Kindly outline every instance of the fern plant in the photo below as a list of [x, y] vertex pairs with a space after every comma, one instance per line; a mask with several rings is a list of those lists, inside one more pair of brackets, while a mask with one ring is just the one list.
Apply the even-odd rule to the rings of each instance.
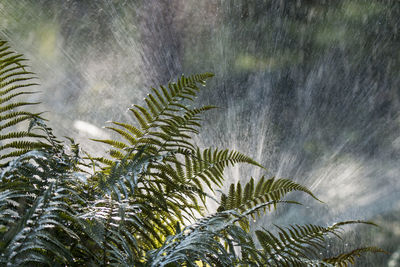
[[[18, 129], [20, 125], [34, 118], [40, 118], [41, 113], [33, 113], [25, 110], [20, 109], [30, 105], [35, 105], [40, 103], [27, 102], [21, 99], [22, 96], [37, 93], [34, 91], [28, 91], [27, 89], [34, 85], [38, 84], [34, 82], [35, 78], [34, 73], [25, 70], [28, 66], [24, 64], [25, 60], [22, 54], [18, 54], [11, 50], [10, 47], [6, 41], [0, 40], [0, 132], [0, 151], [2, 154], [0, 157], [0, 165], [5, 166], [10, 158], [21, 155], [34, 149], [49, 147], [40, 140], [46, 136], [27, 130]], [[35, 138], [31, 140], [29, 138]]]
[[[70, 146], [55, 137], [40, 115], [21, 109], [33, 103], [17, 101], [19, 96], [31, 93], [24, 89], [34, 84], [29, 82], [34, 77], [22, 63], [22, 56], [10, 51], [6, 43], [2, 41], [0, 59], [1, 118], [2, 128], [0, 151], [4, 160], [0, 174], [0, 263], [5, 266], [221, 266], [346, 266], [354, 261], [356, 257], [366, 252], [382, 252], [380, 248], [370, 247], [360, 248], [327, 258], [320, 258], [319, 252], [325, 249], [324, 239], [329, 235], [340, 236], [340, 229], [345, 225], [371, 222], [355, 221], [340, 222], [328, 227], [313, 225], [291, 225], [274, 229], [257, 229], [254, 233], [250, 231], [250, 218], [257, 219], [265, 213], [273, 211], [277, 205], [299, 204], [284, 197], [293, 190], [303, 192], [318, 200], [308, 188], [288, 179], [281, 179], [261, 177], [257, 182], [253, 178], [243, 186], [240, 182], [230, 186], [229, 192], [222, 194], [217, 211], [207, 215], [205, 202], [210, 198], [215, 200], [214, 189], [220, 189], [224, 182], [224, 171], [226, 167], [244, 163], [263, 168], [259, 163], [238, 151], [196, 147], [191, 137], [199, 132], [201, 125], [201, 114], [215, 107], [205, 106], [196, 108], [189, 106], [206, 81], [214, 75], [207, 73], [179, 78], [176, 82], [154, 89], [145, 99], [146, 106], [135, 105], [130, 109], [136, 123], [112, 122], [107, 128], [119, 135], [120, 139], [94, 140], [109, 145], [108, 157], [81, 157], [79, 146], [70, 139]], [[29, 121], [27, 131], [14, 130], [16, 125]]]

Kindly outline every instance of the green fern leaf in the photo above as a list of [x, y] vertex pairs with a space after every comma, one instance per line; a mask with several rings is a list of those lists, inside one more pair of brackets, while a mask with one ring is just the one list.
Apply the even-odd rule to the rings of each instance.
[[45, 136], [43, 135], [33, 133], [29, 132], [22, 131], [18, 132], [12, 132], [4, 135], [0, 135], [0, 140], [13, 139], [19, 139], [24, 137], [41, 138], [45, 138]]
[[119, 142], [114, 140], [110, 140], [94, 139], [90, 139], [90, 140], [99, 142], [107, 144], [119, 149], [124, 149], [128, 147], [127, 145], [121, 142]]
[[[40, 119], [40, 113], [36, 114], [24, 110], [20, 110], [30, 105], [35, 105], [40, 103], [27, 102], [17, 100], [22, 96], [36, 93], [38, 92], [23, 90], [37, 84], [28, 81], [37, 78], [31, 75], [34, 73], [25, 70], [26, 65], [21, 64], [25, 61], [23, 56], [12, 51], [5, 41], [0, 41], [0, 128], [2, 132], [0, 137], [5, 143], [0, 146], [0, 151], [7, 149], [8, 153], [0, 157], [2, 159], [8, 159], [17, 156], [26, 151], [33, 149], [38, 149], [48, 147], [44, 142], [30, 141], [25, 138], [34, 138], [47, 139], [46, 136], [29, 132], [17, 132], [13, 131], [14, 127], [28, 120], [35, 118]], [[0, 161], [0, 165], [4, 166], [8, 164], [8, 161]], [[16, 141], [7, 142], [10, 139], [16, 139]]]
[[114, 124], [122, 127], [129, 131], [129, 132], [133, 134], [138, 138], [142, 137], [144, 135], [140, 130], [133, 126], [129, 124], [122, 123], [116, 122], [113, 121], [112, 123]]
[[[130, 109], [130, 110], [134, 115], [139, 123], [143, 130], [147, 130], [150, 126], [147, 124], [146, 120], [142, 117], [138, 111], [134, 109]], [[151, 122], [151, 119], [150, 120]]]
[[242, 212], [247, 209], [251, 208], [258, 204], [267, 202], [272, 201], [278, 201], [282, 199], [286, 194], [292, 191], [301, 191], [306, 193], [318, 200], [312, 193], [309, 189], [290, 180], [286, 179], [275, 179], [274, 177], [267, 180], [262, 176], [255, 187], [253, 177], [245, 186], [243, 192], [239, 186], [236, 187], [236, 196], [239, 192], [240, 189], [241, 198], [240, 205], [237, 205], [238, 201], [233, 205], [229, 205], [224, 208], [226, 209], [237, 209]]
[[361, 257], [362, 254], [370, 252], [375, 253], [383, 253], [388, 254], [387, 252], [379, 248], [375, 247], [365, 247], [361, 248], [358, 248], [349, 252], [345, 253], [343, 253], [334, 257], [328, 258], [323, 259], [323, 262], [337, 266], [349, 266], [349, 264], [355, 264], [356, 260], [357, 257]]

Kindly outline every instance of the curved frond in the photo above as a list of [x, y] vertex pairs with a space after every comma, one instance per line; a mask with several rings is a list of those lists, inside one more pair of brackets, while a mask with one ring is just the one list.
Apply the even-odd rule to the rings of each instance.
[[62, 263], [66, 264], [74, 262], [74, 256], [69, 244], [80, 241], [80, 236], [76, 233], [76, 229], [69, 227], [74, 224], [77, 211], [75, 204], [81, 201], [77, 189], [80, 182], [77, 178], [66, 171], [67, 164], [74, 164], [67, 156], [63, 159], [51, 153], [40, 151], [31, 151], [13, 160], [2, 172], [0, 178], [2, 183], [0, 187], [1, 191], [0, 198], [1, 209], [0, 224], [8, 230], [1, 234], [0, 259], [3, 265], [8, 264], [17, 266], [37, 264], [54, 265]]
[[357, 258], [362, 256], [362, 254], [369, 253], [369, 252], [376, 253], [383, 253], [387, 254], [387, 252], [379, 248], [375, 247], [366, 247], [362, 248], [359, 248], [346, 253], [343, 253], [334, 257], [328, 258], [323, 259], [323, 262], [334, 265], [335, 266], [341, 266], [346, 267], [350, 265], [351, 264], [355, 264]]
[[[23, 110], [26, 106], [39, 104], [37, 103], [23, 101], [22, 96], [37, 93], [34, 91], [28, 91], [25, 89], [37, 84], [31, 81], [36, 78], [33, 73], [25, 70], [27, 66], [23, 64], [24, 60], [23, 55], [13, 52], [5, 41], [0, 40], [0, 127], [2, 134], [0, 137], [0, 150], [3, 154], [0, 159], [0, 166], [6, 166], [11, 158], [20, 155], [27, 150], [35, 148], [44, 148], [45, 144], [42, 142], [33, 141], [32, 138], [37, 139], [43, 138], [43, 136], [30, 133], [17, 132], [14, 127], [24, 122], [38, 117], [40, 115]], [[7, 142], [10, 138], [18, 140], [13, 142]]]
[[226, 167], [230, 165], [233, 166], [239, 163], [245, 163], [257, 166], [263, 168], [260, 164], [248, 156], [234, 150], [230, 151], [228, 149], [222, 150], [209, 148], [202, 151], [198, 148], [197, 148], [195, 153], [191, 153], [190, 151], [180, 151], [184, 154], [190, 159], [185, 163], [190, 164], [185, 168], [190, 170], [187, 172], [193, 176], [191, 177], [187, 177], [187, 180], [193, 180], [197, 185], [201, 182], [205, 182], [212, 191], [213, 189], [213, 185], [221, 186], [224, 179], [223, 172]]
[[[325, 227], [309, 224], [303, 226], [297, 225], [292, 225], [286, 228], [275, 226], [280, 230], [275, 234], [265, 228], [255, 231], [258, 243], [262, 246], [262, 260], [267, 264], [274, 264], [278, 266], [295, 264], [299, 262], [299, 257], [301, 262], [309, 262], [316, 261], [331, 264], [335, 264], [336, 262], [342, 264], [347, 261], [354, 260], [354, 256], [358, 255], [362, 252], [366, 252], [362, 249], [346, 254], [342, 254], [334, 258], [326, 259], [318, 259], [319, 255], [319, 251], [324, 250], [326, 245], [325, 240], [330, 234], [340, 238], [342, 226], [352, 224], [373, 224], [365, 221], [345, 221], [334, 224], [329, 227]], [[382, 251], [374, 251], [378, 253]]]
[[[235, 253], [234, 247], [239, 244], [245, 246], [251, 242], [249, 235], [231, 222], [237, 219], [238, 214], [227, 212], [222, 212], [211, 215], [196, 222], [196, 223], [185, 228], [180, 232], [173, 236], [168, 237], [163, 246], [156, 250], [150, 251], [148, 257], [148, 266], [169, 266], [169, 264], [173, 264], [177, 266], [197, 266], [197, 262], [203, 262], [211, 266], [235, 266], [240, 262], [239, 255]], [[227, 249], [220, 241], [224, 241], [230, 245]]]
[[117, 122], [112, 122], [116, 127], [105, 127], [119, 134], [128, 143], [116, 142], [113, 140], [94, 140], [109, 144], [109, 145], [116, 149], [121, 149], [130, 148], [130, 150], [140, 149], [141, 146], [154, 146], [154, 153], [158, 153], [162, 151], [174, 151], [178, 149], [187, 149], [193, 151], [196, 149], [190, 141], [191, 138], [190, 134], [194, 134], [198, 133], [200, 115], [206, 111], [215, 108], [214, 106], [206, 106], [199, 108], [191, 108], [182, 102], [189, 101], [193, 101], [193, 98], [200, 89], [197, 84], [204, 84], [207, 79], [213, 76], [210, 72], [198, 75], [194, 75], [187, 77], [183, 76], [174, 83], [168, 84], [167, 89], [161, 85], [159, 89], [152, 88], [153, 94], [148, 94], [145, 100], [146, 106], [135, 105], [129, 109], [132, 113], [137, 123], [137, 126], [125, 123]]
[[267, 180], [263, 175], [256, 184], [252, 177], [245, 185], [243, 190], [239, 181], [237, 184], [231, 184], [228, 195], [222, 194], [221, 197], [220, 207], [217, 209], [220, 211], [232, 209], [236, 209], [241, 212], [251, 208], [261, 203], [264, 203], [272, 201], [279, 201], [288, 193], [294, 191], [299, 191], [304, 192], [320, 202], [309, 189], [289, 179], [275, 179], [275, 176]]

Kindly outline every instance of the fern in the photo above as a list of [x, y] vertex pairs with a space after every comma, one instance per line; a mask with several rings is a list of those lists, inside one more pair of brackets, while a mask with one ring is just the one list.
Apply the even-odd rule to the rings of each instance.
[[221, 204], [218, 210], [220, 211], [232, 209], [237, 209], [242, 212], [247, 209], [251, 208], [258, 204], [273, 201], [279, 201], [288, 193], [292, 191], [301, 191], [307, 193], [315, 199], [319, 201], [319, 199], [315, 197], [311, 191], [304, 186], [300, 185], [289, 179], [275, 179], [275, 177], [265, 180], [265, 176], [262, 176], [256, 185], [253, 178], [242, 188], [239, 181], [235, 187], [235, 184], [230, 184], [229, 195], [221, 194]]
[[[321, 249], [325, 249], [325, 238], [330, 234], [340, 237], [342, 226], [350, 224], [364, 223], [365, 224], [373, 224], [373, 223], [361, 221], [345, 221], [333, 225], [329, 227], [324, 227], [310, 224], [302, 226], [298, 225], [292, 225], [286, 229], [276, 226], [279, 230], [275, 235], [270, 231], [264, 228], [264, 229], [255, 231], [258, 241], [262, 248], [263, 260], [265, 264], [286, 265], [295, 264], [299, 262], [299, 256], [302, 260], [306, 259], [308, 262], [317, 261], [323, 261], [327, 263], [335, 263], [334, 258], [330, 261], [327, 259], [318, 259], [319, 253], [318, 253]], [[343, 254], [337, 257], [344, 259], [347, 254]], [[366, 251], [360, 250], [360, 253]]]
[[[237, 151], [206, 149], [202, 151], [190, 142], [192, 135], [198, 133], [200, 115], [206, 111], [215, 108], [211, 106], [206, 106], [199, 108], [192, 108], [180, 102], [191, 101], [199, 90], [197, 83], [204, 84], [205, 80], [213, 75], [208, 73], [202, 75], [194, 75], [187, 78], [183, 76], [175, 83], [170, 83], [167, 88], [160, 86], [161, 90], [152, 89], [154, 94], [150, 94], [145, 100], [147, 108], [136, 105], [131, 110], [139, 126], [134, 126], [126, 123], [112, 122], [117, 127], [106, 127], [120, 135], [126, 141], [108, 140], [94, 140], [111, 146], [109, 153], [114, 159], [96, 158], [93, 159], [109, 166], [95, 176], [97, 186], [104, 189], [105, 179], [114, 179], [119, 185], [115, 186], [113, 190], [120, 190], [115, 194], [118, 199], [122, 192], [127, 192], [121, 180], [124, 176], [118, 170], [126, 171], [125, 162], [135, 162], [138, 157], [146, 157], [153, 158], [137, 178], [137, 184], [134, 196], [136, 203], [155, 203], [158, 205], [146, 204], [148, 210], [152, 210], [157, 216], [147, 215], [145, 219], [154, 228], [158, 229], [158, 234], [152, 234], [154, 239], [152, 244], [147, 244], [150, 248], [161, 244], [166, 237], [172, 233], [176, 223], [194, 219], [194, 211], [203, 214], [204, 208], [198, 204], [199, 196], [204, 205], [207, 195], [202, 188], [205, 183], [212, 191], [215, 186], [221, 186], [223, 181], [223, 172], [225, 167], [239, 163], [247, 163], [262, 167], [249, 157]], [[141, 161], [138, 166], [144, 165]]]
[[[183, 76], [174, 83], [169, 83], [167, 88], [160, 86], [160, 89], [152, 88], [153, 94], [149, 94], [145, 99], [146, 107], [135, 105], [129, 109], [132, 113], [137, 123], [137, 126], [125, 123], [117, 122], [110, 122], [117, 127], [105, 127], [117, 133], [129, 143], [117, 142], [113, 140], [96, 140], [110, 145], [116, 149], [128, 150], [135, 150], [144, 145], [147, 146], [147, 151], [152, 152], [155, 154], [165, 151], [176, 151], [179, 147], [193, 151], [195, 147], [188, 141], [191, 137], [185, 133], [198, 133], [200, 115], [206, 111], [215, 108], [212, 106], [206, 106], [199, 108], [191, 108], [187, 105], [180, 103], [186, 101], [193, 101], [193, 98], [200, 90], [197, 84], [205, 84], [206, 80], [214, 75], [210, 73], [205, 73], [200, 75], [194, 75], [187, 77]], [[121, 159], [125, 153], [119, 153], [115, 152], [111, 156], [117, 159]]]
[[84, 225], [84, 231], [91, 239], [95, 241], [97, 245], [100, 249], [94, 260], [98, 264], [109, 265], [115, 263], [123, 263], [127, 266], [131, 266], [135, 264], [140, 255], [136, 237], [130, 231], [131, 227], [140, 229], [144, 228], [144, 224], [137, 215], [141, 211], [138, 205], [133, 206], [126, 200], [120, 202], [109, 200], [94, 200], [83, 213], [79, 216], [81, 220], [80, 223]]
[[251, 242], [250, 236], [239, 227], [235, 226], [232, 222], [239, 216], [234, 212], [222, 212], [207, 217], [200, 220], [195, 224], [187, 227], [177, 234], [168, 238], [162, 247], [149, 253], [149, 259], [148, 266], [168, 266], [168, 264], [172, 264], [192, 266], [197, 266], [196, 262], [202, 261], [212, 266], [235, 266], [240, 260], [237, 254], [232, 250], [227, 250], [220, 242], [221, 239], [230, 244], [232, 249], [236, 245], [240, 244], [244, 246], [247, 243]]
[[362, 254], [370, 252], [375, 253], [383, 253], [388, 254], [388, 253], [380, 248], [374, 247], [365, 247], [363, 248], [359, 248], [346, 253], [343, 253], [337, 256], [329, 258], [326, 258], [322, 260], [323, 262], [337, 266], [342, 266], [346, 267], [350, 264], [355, 264], [356, 258], [357, 257], [361, 257]]
[[329, 266], [333, 265], [344, 266], [355, 261], [356, 257], [365, 252], [383, 252], [375, 247], [360, 248], [321, 260], [318, 252], [325, 249], [325, 238], [329, 235], [340, 236], [340, 229], [346, 224], [373, 223], [358, 221], [340, 222], [329, 227], [310, 225], [293, 225], [286, 228], [277, 226], [277, 233], [267, 229], [255, 229], [255, 240], [250, 231], [249, 217], [261, 216], [261, 212], [281, 204], [300, 204], [294, 201], [284, 200], [285, 195], [293, 191], [300, 191], [318, 200], [309, 189], [288, 179], [260, 178], [257, 182], [252, 178], [244, 186], [240, 183], [230, 185], [229, 192], [222, 194], [217, 213], [205, 216], [206, 202], [210, 198], [216, 201], [212, 193], [224, 185], [224, 168], [244, 163], [263, 168], [259, 163], [239, 152], [225, 149], [199, 148], [193, 143], [192, 136], [199, 133], [202, 114], [216, 107], [206, 106], [195, 108], [189, 106], [206, 80], [214, 75], [208, 73], [179, 78], [176, 82], [154, 89], [144, 100], [145, 106], [134, 105], [130, 110], [136, 123], [112, 122], [107, 128], [118, 134], [121, 140], [94, 140], [110, 146], [109, 157], [94, 158], [88, 155], [86, 160], [81, 157], [79, 145], [69, 138], [70, 148], [56, 137], [39, 114], [20, 109], [37, 103], [24, 102], [21, 97], [34, 92], [24, 90], [33, 85], [33, 73], [26, 71], [23, 56], [10, 50], [6, 42], [0, 40], [0, 148], [2, 164], [0, 171], [0, 264], [15, 266], [196, 266], [200, 263], [216, 266]]
[[[32, 151], [14, 160], [3, 171], [1, 175], [3, 199], [8, 205], [3, 202], [8, 208], [0, 219], [0, 224], [7, 228], [7, 232], [1, 237], [2, 243], [0, 248], [1, 254], [1, 262], [19, 266], [37, 263], [44, 263], [52, 266], [57, 262], [73, 262], [73, 257], [70, 250], [65, 244], [63, 240], [65, 238], [79, 242], [79, 236], [67, 225], [74, 222], [76, 211], [73, 206], [68, 205], [77, 197], [76, 186], [79, 181], [67, 174], [65, 165], [68, 161], [55, 157], [45, 152], [36, 152]], [[40, 251], [48, 251], [42, 255]], [[9, 189], [11, 184], [13, 189]]]
[[[33, 91], [26, 91], [27, 88], [38, 84], [32, 81], [36, 78], [32, 72], [26, 71], [27, 65], [22, 64], [26, 61], [21, 54], [18, 54], [11, 50], [6, 41], [0, 40], [0, 128], [1, 132], [0, 137], [0, 152], [8, 151], [0, 157], [0, 167], [8, 164], [10, 158], [24, 154], [28, 150], [46, 147], [44, 143], [35, 140], [44, 136], [24, 131], [17, 131], [15, 127], [34, 118], [40, 118], [40, 113], [32, 113], [28, 111], [18, 109], [31, 105], [35, 105], [40, 103], [26, 102], [22, 100], [18, 100], [20, 96], [37, 93]], [[7, 142], [10, 139], [17, 139], [12, 142]]]

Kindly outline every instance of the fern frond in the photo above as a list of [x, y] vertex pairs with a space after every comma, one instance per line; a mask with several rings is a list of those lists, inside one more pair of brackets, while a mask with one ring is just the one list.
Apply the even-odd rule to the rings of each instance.
[[4, 135], [0, 135], [0, 142], [1, 140], [10, 139], [17, 139], [25, 137], [40, 138], [45, 138], [45, 136], [43, 135], [33, 133], [24, 131], [19, 131], [21, 132], [12, 132]]
[[239, 234], [243, 234], [239, 229], [234, 227], [230, 232], [236, 236], [226, 238], [221, 232], [232, 225], [229, 225], [230, 213], [221, 213], [212, 215], [199, 221], [195, 224], [185, 228], [179, 233], [173, 236], [168, 237], [162, 247], [149, 252], [149, 266], [168, 266], [168, 264], [195, 266], [197, 261], [202, 261], [212, 266], [235, 266], [238, 260], [235, 256], [234, 252], [226, 250], [223, 245], [219, 242], [219, 238], [228, 239], [232, 243], [240, 238], [244, 238]]
[[80, 223], [84, 226], [85, 232], [97, 245], [104, 253], [95, 256], [95, 261], [113, 265], [118, 265], [122, 264], [130, 265], [134, 265], [140, 254], [136, 238], [131, 231], [133, 229], [141, 229], [146, 230], [146, 225], [138, 216], [140, 209], [138, 205], [133, 205], [126, 200], [120, 201], [109, 199], [100, 199], [93, 201], [83, 212], [79, 217], [81, 219]]
[[139, 138], [143, 136], [144, 135], [140, 130], [133, 126], [129, 124], [124, 123], [116, 122], [113, 121], [112, 123], [114, 124], [122, 127], [129, 131], [130, 133], [134, 134], [136, 138]]
[[[40, 114], [35, 114], [21, 109], [27, 106], [39, 104], [34, 102], [20, 101], [19, 98], [24, 95], [34, 94], [38, 92], [23, 90], [37, 84], [30, 81], [36, 78], [33, 73], [25, 70], [26, 65], [22, 64], [25, 60], [21, 54], [17, 54], [13, 51], [10, 48], [5, 41], [1, 41], [0, 46], [0, 129], [2, 133], [0, 140], [6, 143], [0, 144], [0, 151], [11, 148], [11, 152], [1, 157], [0, 165], [4, 166], [8, 164], [9, 161], [4, 160], [20, 155], [22, 153], [12, 149], [20, 149], [24, 151], [37, 148], [44, 148], [47, 146], [42, 142], [31, 141], [25, 138], [43, 138], [43, 136], [37, 134], [31, 133], [14, 132], [11, 128], [27, 120], [37, 117]], [[9, 139], [15, 139], [19, 140], [8, 143], [6, 141]], [[8, 133], [4, 131], [8, 129]]]
[[0, 150], [3, 150], [7, 148], [26, 149], [32, 150], [35, 149], [47, 147], [51, 147], [51, 146], [42, 142], [28, 141], [12, 141], [12, 142], [5, 144], [7, 145], [0, 146]]
[[108, 140], [94, 139], [90, 139], [90, 140], [99, 142], [107, 144], [112, 146], [115, 147], [113, 148], [124, 149], [128, 147], [125, 143], [114, 140]]
[[[299, 260], [299, 257], [309, 261], [315, 260], [315, 258], [319, 256], [318, 252], [326, 247], [325, 239], [331, 234], [340, 238], [341, 230], [342, 226], [350, 224], [370, 224], [370, 222], [360, 221], [343, 221], [335, 224], [329, 227], [324, 227], [310, 224], [302, 226], [298, 225], [292, 225], [286, 229], [276, 226], [279, 230], [277, 234], [274, 234], [270, 231], [264, 228], [261, 230], [256, 230], [255, 233], [258, 241], [262, 248], [262, 254], [266, 264], [277, 264], [278, 266], [283, 263], [288, 264], [293, 264]], [[344, 263], [348, 259], [354, 260], [354, 256], [358, 255], [356, 249], [353, 254], [341, 254], [338, 258], [324, 259], [323, 262], [327, 263], [334, 263], [335, 259], [339, 261], [340, 256]], [[362, 253], [362, 249], [358, 252]]]
[[315, 199], [318, 200], [310, 190], [304, 186], [303, 186], [288, 179], [276, 179], [273, 177], [266, 180], [264, 176], [262, 176], [255, 186], [253, 177], [245, 186], [243, 191], [239, 181], [235, 187], [235, 184], [231, 184], [228, 196], [222, 194], [221, 199], [221, 204], [223, 199], [228, 199], [228, 201], [224, 201], [224, 206], [221, 205], [218, 210], [221, 211], [223, 210], [236, 209], [241, 212], [261, 203], [280, 200], [288, 193], [294, 191], [299, 191], [307, 193]]
[[[32, 113], [24, 111], [18, 111], [16, 112], [11, 112], [4, 115], [0, 116], [0, 121], [2, 122], [6, 120], [8, 120], [22, 116], [23, 116], [27, 119], [31, 119], [32, 117], [37, 118], [43, 120], [44, 120], [40, 115], [44, 112], [36, 113]], [[2, 126], [0, 129], [2, 129], [7, 128]]]
[[0, 124], [0, 129], [2, 130], [16, 125], [24, 121], [31, 120], [32, 118], [33, 117], [29, 115], [27, 116], [18, 116], [18, 117], [7, 122], [1, 125]]
[[[9, 101], [14, 98], [22, 95], [29, 95], [39, 93], [37, 92], [18, 92], [20, 93], [16, 93], [8, 96], [4, 98], [0, 98], [0, 105], [4, 103]], [[36, 104], [38, 104], [37, 102]]]
[[210, 188], [212, 191], [212, 184], [221, 185], [223, 179], [223, 172], [226, 167], [230, 165], [233, 166], [239, 163], [245, 163], [257, 166], [262, 167], [261, 165], [249, 157], [239, 152], [235, 151], [224, 150], [214, 149], [206, 149], [202, 151], [197, 148], [195, 153], [190, 153], [189, 155], [191, 158], [191, 166], [189, 166], [193, 173], [193, 177], [187, 177], [188, 180], [192, 179], [201, 178]]
[[96, 162], [98, 162], [108, 166], [110, 166], [114, 164], [114, 161], [111, 159], [106, 158], [102, 157], [91, 157], [89, 158], [84, 158], [86, 159], [90, 159]]
[[[2, 77], [0, 81], [1, 82], [12, 77], [23, 75], [35, 75], [35, 73], [23, 70], [24, 71], [13, 71], [15, 70], [19, 70], [29, 66], [26, 65], [24, 66], [19, 65], [17, 66], [0, 71], [0, 76]], [[10, 73], [6, 75], [3, 75], [7, 73]]]
[[30, 105], [36, 105], [41, 103], [39, 102], [34, 103], [30, 102], [19, 102], [17, 103], [12, 103], [8, 105], [4, 106], [0, 106], [0, 113], [7, 112], [7, 111], [11, 111], [16, 108], [18, 107]]
[[[3, 212], [0, 218], [0, 225], [5, 225], [9, 229], [5, 234], [1, 234], [2, 243], [0, 247], [1, 261], [15, 266], [30, 265], [36, 263], [53, 265], [70, 263], [74, 262], [72, 252], [67, 242], [79, 242], [80, 238], [75, 229], [70, 227], [73, 223], [77, 205], [70, 205], [83, 201], [76, 189], [80, 182], [75, 176], [65, 171], [65, 167], [72, 162], [68, 157], [61, 158], [60, 151], [55, 152], [57, 155], [42, 151], [31, 151], [15, 159], [1, 172], [2, 190], [0, 201], [1, 207], [0, 212], [8, 205], [8, 209], [14, 212]], [[3, 189], [11, 187], [13, 191]]]
[[379, 248], [375, 247], [362, 247], [364, 248], [359, 248], [346, 253], [343, 253], [334, 257], [328, 258], [323, 259], [322, 261], [326, 263], [331, 264], [335, 266], [341, 266], [346, 267], [350, 265], [348, 264], [355, 264], [356, 260], [356, 258], [361, 257], [362, 254], [369, 253], [369, 252], [376, 253], [383, 253], [388, 254], [387, 252]]
[[214, 75], [207, 73], [201, 75], [194, 75], [187, 78], [183, 76], [174, 83], [170, 83], [167, 88], [160, 86], [160, 90], [152, 88], [153, 94], [148, 94], [144, 100], [147, 107], [136, 105], [129, 109], [138, 123], [138, 127], [126, 123], [112, 122], [113, 124], [122, 128], [106, 127], [116, 132], [128, 142], [126, 146], [134, 150], [144, 144], [154, 146], [157, 153], [164, 151], [174, 151], [180, 148], [194, 150], [193, 144], [189, 141], [191, 137], [185, 133], [198, 133], [196, 128], [200, 126], [197, 121], [200, 119], [199, 115], [215, 107], [209, 106], [191, 109], [181, 101], [186, 100], [192, 101], [199, 89], [197, 83], [204, 83], [206, 80]]
[[39, 85], [38, 83], [29, 83], [25, 84], [20, 84], [14, 85], [2, 90], [0, 90], [0, 96], [6, 95], [7, 94], [15, 90], [22, 89], [22, 88], [34, 86]]

